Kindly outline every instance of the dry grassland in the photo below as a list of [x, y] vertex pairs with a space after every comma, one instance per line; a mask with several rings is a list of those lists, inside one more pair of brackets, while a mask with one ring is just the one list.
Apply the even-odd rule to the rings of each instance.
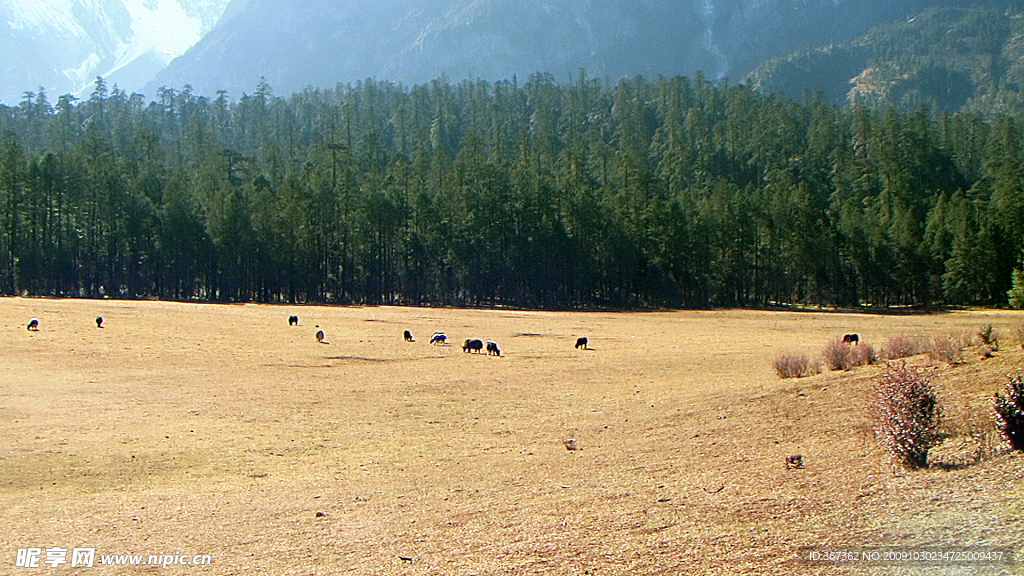
[[[1000, 450], [992, 428], [989, 399], [1024, 362], [1015, 327], [1024, 317], [1013, 312], [969, 311], [929, 315], [873, 315], [808, 312], [700, 311], [649, 313], [559, 313], [498, 310], [308, 307], [6, 298], [0, 301], [0, 574], [266, 574], [270, 575], [355, 574], [831, 574], [882, 573], [800, 563], [800, 547], [854, 545], [1013, 545], [1022, 557], [1024, 458]], [[873, 437], [864, 409], [877, 366], [795, 380], [779, 380], [770, 364], [782, 352], [816, 352], [835, 336], [854, 331], [877, 348], [890, 336], [975, 332], [989, 322], [1003, 333], [1003, 349], [986, 361], [971, 349], [963, 366], [937, 366], [934, 378], [946, 408], [946, 443], [934, 455], [945, 467], [910, 473], [894, 471]], [[96, 547], [94, 568], [15, 568], [18, 548]], [[211, 554], [211, 566], [99, 567], [100, 553], [173, 554]], [[464, 354], [459, 345], [468, 336], [497, 340], [505, 355]], [[432, 346], [426, 342], [436, 329], [448, 332], [450, 346]], [[804, 454], [805, 468], [786, 470], [785, 457]], [[945, 573], [1016, 573], [1016, 567]], [[573, 349], [577, 336], [587, 336], [594, 350]], [[33, 315], [41, 320], [39, 333], [24, 328]], [[316, 324], [325, 329], [327, 345], [315, 342]], [[288, 315], [299, 314], [302, 325], [289, 328]], [[416, 343], [403, 342], [403, 329], [414, 332]], [[579, 450], [566, 450], [568, 438], [577, 439]], [[969, 465], [978, 450], [987, 457]]]

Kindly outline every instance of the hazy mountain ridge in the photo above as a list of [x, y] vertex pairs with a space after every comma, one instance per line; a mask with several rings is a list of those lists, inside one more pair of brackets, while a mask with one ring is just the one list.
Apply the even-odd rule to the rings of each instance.
[[[371, 3], [348, 0], [91, 0], [0, 0], [0, 49], [8, 56], [0, 70], [0, 101], [11, 105], [42, 85], [50, 94], [89, 94], [97, 75], [128, 91], [139, 91], [153, 98], [159, 88], [192, 85], [196, 92], [210, 95], [223, 88], [234, 98], [251, 91], [263, 77], [278, 94], [294, 93], [308, 86], [326, 87], [372, 78], [417, 85], [439, 77], [496, 80], [545, 72], [565, 82], [581, 71], [610, 81], [637, 74], [648, 77], [703, 74], [712, 79], [746, 79], [766, 93], [782, 91], [798, 98], [805, 87], [826, 92], [838, 102], [899, 102], [903, 107], [922, 102], [949, 108], [970, 104], [1004, 109], [1019, 103], [1011, 87], [1019, 84], [1015, 53], [1019, 32], [1007, 32], [998, 38], [970, 31], [980, 25], [1013, 29], [1005, 13], [988, 10], [984, 25], [936, 15], [936, 8], [966, 4], [955, 0], [721, 0], [382, 0]], [[979, 72], [979, 62], [995, 53], [1005, 69], [993, 75]], [[950, 47], [951, 38], [965, 36], [986, 41]], [[928, 39], [919, 38], [909, 30], [929, 22]], [[978, 0], [978, 4], [1007, 8], [1006, 0]], [[961, 9], [947, 14], [975, 13]], [[917, 20], [917, 13], [934, 9]]]
[[823, 92], [837, 104], [862, 104], [874, 107], [892, 106], [905, 110], [925, 105], [938, 109], [997, 113], [1018, 110], [1024, 102], [1021, 92], [1024, 81], [1024, 6], [1016, 3], [1012, 9], [974, 8], [936, 8], [896, 23], [878, 26], [859, 38], [837, 45], [803, 50], [788, 56], [767, 61], [749, 76], [747, 83], [765, 93], [781, 92], [798, 99], [806, 88]]
[[278, 93], [296, 92], [308, 86], [327, 86], [372, 78], [413, 84], [443, 76], [454, 79], [470, 77], [494, 80], [545, 72], [565, 81], [583, 68], [591, 75], [614, 80], [623, 76], [693, 75], [699, 70], [711, 78], [743, 78], [767, 57], [784, 55], [802, 47], [841, 42], [863, 33], [872, 26], [906, 17], [927, 6], [950, 4], [952, 0], [910, 0], [899, 4], [881, 0], [499, 0], [441, 0], [428, 3], [400, 0], [373, 3], [315, 0], [296, 5], [285, 0], [235, 0], [235, 17], [226, 19], [187, 54], [173, 62], [145, 88], [150, 94], [161, 86], [180, 87], [189, 83], [201, 94], [223, 89], [236, 96], [251, 90], [263, 76]]

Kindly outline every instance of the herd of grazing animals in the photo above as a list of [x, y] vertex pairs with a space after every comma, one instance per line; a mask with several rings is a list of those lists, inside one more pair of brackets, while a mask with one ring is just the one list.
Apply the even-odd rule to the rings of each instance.
[[[491, 340], [484, 341], [479, 339], [466, 339], [462, 346], [464, 352], [470, 352], [481, 353], [485, 351], [487, 355], [501, 356], [501, 351], [497, 343]], [[429, 342], [434, 345], [447, 345], [448, 336], [443, 332], [435, 332], [431, 337]], [[39, 318], [32, 317], [27, 326], [28, 331], [39, 331]], [[317, 325], [318, 331], [314, 334], [317, 342], [323, 344], [329, 344], [325, 340], [325, 332]], [[588, 349], [588, 338], [581, 337], [576, 340], [576, 348]], [[296, 314], [288, 317], [289, 326], [299, 326], [299, 318]], [[404, 330], [403, 337], [406, 342], [416, 342], [410, 330]], [[98, 315], [95, 319], [97, 328], [103, 328], [104, 318]]]
[[[487, 355], [501, 356], [501, 351], [497, 343], [491, 340], [484, 341], [476, 338], [465, 339], [462, 348], [464, 352], [482, 353], [485, 349]], [[804, 457], [798, 454], [786, 457], [786, 469], [803, 468], [804, 464]], [[447, 345], [448, 336], [443, 332], [434, 332], [429, 341], [431, 345]], [[852, 333], [843, 335], [842, 343], [854, 345], [859, 344], [859, 334]], [[588, 337], [578, 337], [575, 344], [576, 349], [590, 350]], [[32, 316], [27, 325], [28, 331], [40, 331], [40, 322], [38, 318]], [[315, 337], [318, 343], [327, 344], [324, 331], [316, 324], [317, 331]], [[405, 342], [416, 342], [410, 330], [404, 330], [403, 337]], [[290, 326], [299, 326], [299, 316], [291, 315], [288, 320]], [[95, 321], [97, 328], [103, 328], [104, 320], [103, 316], [96, 316]], [[575, 440], [566, 440], [566, 447], [571, 450], [575, 449]]]
[[[500, 357], [502, 354], [497, 342], [490, 340], [484, 341], [479, 339], [471, 338], [465, 340], [462, 346], [463, 352], [469, 352], [482, 353], [485, 351], [488, 356], [494, 355]], [[446, 345], [448, 338], [447, 334], [443, 332], [434, 332], [428, 342], [433, 345]], [[588, 337], [579, 337], [574, 348], [588, 350]], [[405, 342], [415, 342], [415, 338], [410, 330], [403, 330], [403, 338]], [[289, 318], [289, 326], [297, 326], [299, 322], [298, 316], [292, 315]], [[317, 330], [316, 337], [318, 343], [324, 343], [324, 334], [323, 330]]]

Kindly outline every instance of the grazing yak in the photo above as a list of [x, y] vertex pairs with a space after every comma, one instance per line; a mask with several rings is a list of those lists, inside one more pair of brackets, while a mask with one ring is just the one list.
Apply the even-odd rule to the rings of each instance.
[[36, 317], [32, 317], [27, 326], [28, 331], [39, 331], [39, 321]]
[[323, 330], [318, 330], [315, 335], [318, 343], [324, 343], [324, 341], [325, 335]]
[[464, 352], [468, 352], [473, 351], [478, 353], [482, 351], [484, 347], [483, 341], [478, 339], [466, 339], [462, 347]]
[[299, 323], [299, 317], [295, 315], [293, 315], [289, 317], [289, 325], [292, 326], [297, 326]]
[[103, 324], [104, 320], [102, 316], [98, 316], [95, 320], [98, 329], [99, 328], [103, 328]]
[[584, 350], [588, 349], [588, 337], [579, 337], [576, 342], [575, 347], [576, 349], [583, 348]]
[[859, 334], [847, 334], [843, 336], [843, 343], [848, 344], [859, 344]]
[[496, 342], [488, 340], [486, 344], [486, 350], [488, 355], [492, 355], [501, 356], [501, 351], [498, 346]]
[[406, 342], [413, 342], [415, 341], [412, 334], [410, 330], [405, 330], [403, 335]]
[[433, 344], [446, 344], [448, 338], [446, 334], [442, 332], [436, 332], [431, 336], [430, 343]]

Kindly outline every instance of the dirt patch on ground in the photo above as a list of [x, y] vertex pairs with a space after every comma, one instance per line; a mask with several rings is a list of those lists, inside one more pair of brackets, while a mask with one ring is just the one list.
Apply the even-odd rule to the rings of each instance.
[[[23, 299], [0, 299], [0, 435], [7, 440], [0, 456], [0, 502], [6, 515], [0, 545], [0, 573], [14, 573], [18, 549], [96, 547], [96, 567], [52, 569], [69, 574], [167, 573], [172, 574], [803, 574], [860, 572], [800, 563], [797, 554], [805, 546], [940, 545], [1020, 547], [1022, 458], [1002, 452], [992, 429], [989, 399], [1024, 362], [1014, 331], [1020, 314], [985, 311], [906, 316], [788, 312], [718, 311], [647, 313], [568, 313], [430, 309], [351, 308]], [[934, 453], [944, 466], [911, 474], [893, 469], [874, 439], [865, 408], [876, 366], [783, 381], [772, 372], [771, 359], [785, 351], [817, 352], [829, 339], [852, 331], [879, 347], [889, 336], [972, 333], [992, 323], [1004, 334], [1004, 346], [989, 360], [970, 350], [963, 366], [935, 365], [935, 379], [946, 407], [946, 444]], [[211, 566], [99, 567], [99, 554], [170, 555], [210, 554]], [[431, 346], [423, 336], [444, 330], [452, 343], [475, 337], [499, 342], [503, 356], [464, 353], [460, 346]], [[597, 351], [572, 348], [579, 335], [599, 344]], [[787, 469], [785, 458], [802, 453], [804, 467]], [[33, 315], [41, 320], [38, 333], [24, 328]], [[420, 336], [414, 344], [402, 341], [405, 328]], [[291, 314], [300, 315], [300, 326], [287, 325]], [[330, 344], [316, 343], [319, 328]]]

